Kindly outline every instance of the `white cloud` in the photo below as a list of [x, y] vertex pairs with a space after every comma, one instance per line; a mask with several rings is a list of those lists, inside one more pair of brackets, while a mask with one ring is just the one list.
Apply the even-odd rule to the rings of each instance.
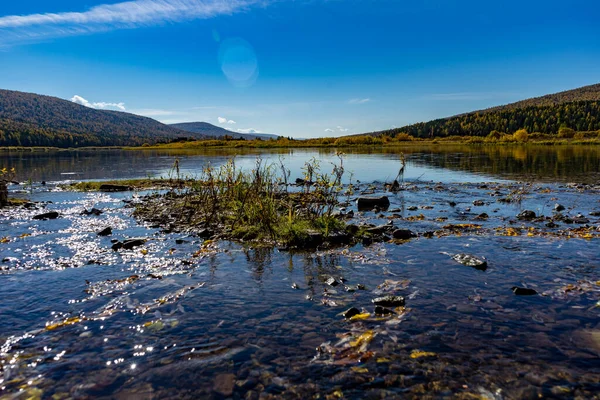
[[364, 104], [369, 102], [372, 100], [369, 98], [356, 98], [348, 101], [349, 104]]
[[334, 132], [334, 130], [329, 128], [328, 128], [323, 131], [330, 133]]
[[254, 4], [267, 2], [267, 0], [135, 0], [112, 4], [101, 4], [82, 12], [45, 13], [24, 15], [12, 15], [0, 17], [0, 41], [6, 43], [11, 41], [29, 41], [42, 38], [68, 36], [108, 31], [116, 29], [132, 28], [199, 19], [206, 19], [224, 15], [229, 15], [243, 10]]
[[337, 129], [341, 132], [346, 132], [350, 129], [344, 128], [341, 126], [337, 126]]
[[227, 118], [222, 117], [218, 117], [218, 122], [221, 124], [236, 124], [236, 122], [232, 120], [228, 120]]
[[88, 107], [98, 109], [117, 109], [121, 111], [125, 111], [126, 110], [124, 102], [115, 103], [105, 102], [99, 102], [91, 103], [87, 100], [79, 95], [74, 95], [70, 100], [75, 103]]
[[170, 110], [154, 109], [137, 109], [135, 110], [129, 110], [131, 113], [143, 116], [151, 117], [160, 116], [170, 116], [182, 113]]
[[250, 128], [248, 129], [237, 129], [237, 132], [241, 133], [252, 134], [258, 134], [262, 133], [261, 131]]

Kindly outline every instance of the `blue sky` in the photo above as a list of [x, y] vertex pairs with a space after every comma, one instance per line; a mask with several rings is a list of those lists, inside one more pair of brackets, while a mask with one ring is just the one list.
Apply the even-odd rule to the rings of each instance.
[[334, 136], [387, 129], [600, 82], [600, 54], [599, 3], [591, 0], [542, 1], [342, 0], [140, 0], [124, 2], [113, 0], [24, 0], [0, 4], [0, 88], [47, 94], [98, 108], [123, 110], [168, 122], [205, 121], [242, 133], [252, 130], [296, 137]]

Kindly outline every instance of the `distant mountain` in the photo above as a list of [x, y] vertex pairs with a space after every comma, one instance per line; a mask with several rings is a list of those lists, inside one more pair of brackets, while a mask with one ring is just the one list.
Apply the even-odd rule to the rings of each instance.
[[184, 123], [171, 124], [172, 127], [182, 130], [194, 133], [221, 138], [225, 136], [229, 136], [236, 139], [245, 138], [243, 139], [252, 140], [258, 138], [265, 140], [271, 139], [277, 139], [279, 135], [256, 133], [242, 133], [230, 131], [206, 122], [190, 122]]
[[567, 127], [579, 131], [593, 131], [600, 130], [600, 84], [592, 85], [558, 93], [524, 100], [510, 104], [472, 112], [447, 118], [443, 118], [389, 130], [369, 133], [369, 135], [376, 136], [383, 134], [393, 136], [403, 133], [422, 138], [450, 136], [485, 136], [494, 131], [506, 133], [513, 133], [519, 129], [526, 129], [530, 132], [537, 132], [547, 134], [556, 134], [561, 127]]
[[43, 146], [66, 147], [99, 146], [133, 146], [173, 140], [191, 136], [196, 139], [205, 139], [206, 135], [183, 131], [149, 118], [123, 112], [93, 109], [65, 100], [54, 97], [8, 90], [0, 90], [0, 146]]

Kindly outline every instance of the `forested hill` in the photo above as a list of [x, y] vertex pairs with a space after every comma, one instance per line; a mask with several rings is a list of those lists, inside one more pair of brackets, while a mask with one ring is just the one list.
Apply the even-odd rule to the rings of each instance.
[[563, 92], [525, 100], [506, 105], [455, 116], [407, 126], [390, 130], [369, 133], [374, 136], [383, 134], [393, 136], [403, 133], [422, 138], [452, 136], [486, 136], [493, 131], [505, 133], [513, 133], [520, 129], [526, 129], [529, 133], [537, 132], [547, 134], [557, 134], [561, 127], [565, 127], [580, 131], [593, 131], [600, 130], [600, 83]]
[[183, 137], [205, 138], [204, 135], [187, 132], [169, 126], [149, 118], [123, 112], [93, 109], [65, 100], [53, 97], [15, 91], [0, 90], [0, 146], [48, 146], [61, 147], [141, 145], [145, 143], [152, 144], [161, 141], [168, 141]]
[[258, 133], [241, 133], [230, 131], [206, 122], [189, 122], [183, 123], [171, 124], [170, 126], [186, 131], [210, 136], [218, 138], [222, 138], [228, 136], [235, 139], [242, 139], [251, 140], [259, 138], [262, 139], [277, 139], [278, 135]]

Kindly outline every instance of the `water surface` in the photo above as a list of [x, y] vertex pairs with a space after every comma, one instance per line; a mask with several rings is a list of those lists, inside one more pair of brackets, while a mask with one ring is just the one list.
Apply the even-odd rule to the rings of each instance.
[[[180, 174], [197, 175], [208, 161], [217, 166], [229, 157], [228, 153], [64, 152], [53, 154], [9, 154], [10, 165], [32, 179], [33, 185], [12, 185], [10, 189], [44, 204], [44, 209], [0, 210], [0, 253], [0, 337], [0, 396], [58, 398], [313, 398], [409, 398], [461, 396], [487, 398], [592, 398], [600, 391], [600, 286], [598, 234], [599, 218], [589, 213], [600, 211], [597, 150], [549, 153], [543, 156], [527, 148], [497, 148], [474, 151], [406, 151], [408, 161], [403, 192], [385, 193], [382, 183], [395, 177], [400, 164], [398, 152], [348, 153], [344, 162], [359, 190], [372, 190], [391, 197], [389, 211], [357, 213], [351, 223], [393, 224], [422, 234], [416, 239], [406, 242], [291, 253], [277, 249], [254, 249], [228, 242], [207, 242], [193, 235], [165, 232], [134, 220], [126, 204], [144, 193], [75, 193], [59, 191], [51, 181], [168, 176], [176, 156], [180, 159]], [[274, 153], [260, 152], [262, 159], [276, 161], [282, 153], [296, 178], [306, 160], [318, 156], [324, 169], [336, 156], [330, 151], [296, 150]], [[565, 206], [564, 216], [586, 218], [589, 222], [563, 223], [548, 229], [546, 220], [523, 222], [514, 216], [526, 209], [551, 218], [556, 202]], [[406, 297], [406, 309], [386, 317], [375, 317], [372, 299], [389, 293]], [[457, 253], [469, 253], [488, 260], [485, 272], [459, 264], [450, 258]], [[149, 239], [143, 247], [113, 252], [111, 240], [142, 236]], [[432, 236], [449, 224], [478, 224], [482, 228]], [[353, 306], [372, 315], [365, 320], [347, 321], [340, 313]], [[53, 209], [61, 213], [57, 220], [35, 221], [32, 216]], [[237, 156], [238, 164], [250, 168], [256, 160], [255, 151]], [[510, 288], [515, 286], [536, 289], [538, 296], [516, 296]], [[82, 216], [81, 211], [95, 207], [104, 211], [100, 216]], [[113, 236], [99, 237], [95, 233], [106, 226], [113, 227]], [[517, 203], [498, 202], [511, 194], [520, 196]], [[332, 287], [325, 282], [333, 276], [345, 283]], [[361, 283], [366, 290], [345, 291]], [[485, 220], [476, 219], [483, 212], [490, 216]]]

